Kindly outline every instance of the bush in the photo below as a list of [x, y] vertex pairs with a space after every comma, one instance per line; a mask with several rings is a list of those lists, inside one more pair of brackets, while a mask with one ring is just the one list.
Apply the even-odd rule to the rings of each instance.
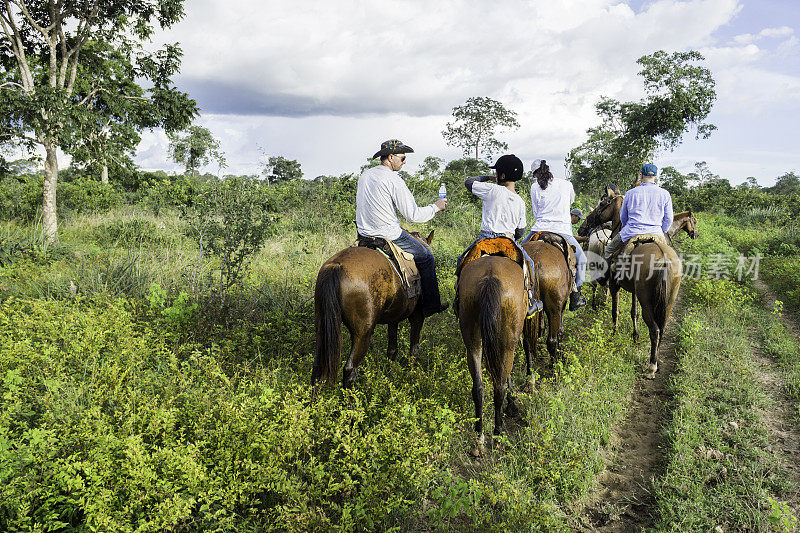
[[89, 178], [77, 178], [70, 182], [58, 183], [57, 199], [59, 212], [62, 217], [65, 212], [82, 214], [87, 213], [103, 213], [121, 204], [121, 197], [114, 189], [112, 185], [103, 183]]

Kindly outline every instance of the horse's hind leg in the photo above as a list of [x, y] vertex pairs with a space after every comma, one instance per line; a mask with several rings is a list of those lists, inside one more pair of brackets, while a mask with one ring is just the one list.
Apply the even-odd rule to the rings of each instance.
[[397, 345], [398, 325], [397, 321], [393, 323], [389, 323], [387, 327], [387, 355], [388, 359], [393, 361], [396, 359], [397, 351]]
[[365, 331], [355, 332], [351, 332], [351, 350], [343, 371], [343, 388], [351, 388], [353, 385], [357, 376], [357, 369], [365, 357], [374, 328], [374, 326]]
[[655, 379], [655, 374], [658, 370], [658, 356], [657, 351], [660, 344], [662, 332], [655, 319], [651, 306], [643, 305], [642, 308], [642, 317], [649, 329], [651, 343], [650, 360], [648, 368], [645, 374], [645, 378], [650, 379]]
[[[612, 301], [612, 307], [611, 314], [612, 316], [613, 334], [616, 334], [618, 320], [619, 314], [619, 286], [609, 286], [609, 291], [611, 295]], [[609, 285], [611, 283], [609, 280]]]
[[550, 363], [551, 367], [555, 363], [557, 350], [562, 329], [562, 316], [560, 312], [556, 311], [552, 313], [547, 313], [548, 317], [548, 336], [546, 341], [547, 349], [551, 359]]
[[520, 411], [515, 399], [512, 394], [512, 380], [510, 375], [506, 382], [506, 398], [507, 402], [506, 404], [505, 415], [511, 418], [515, 418], [519, 417]]
[[526, 365], [526, 377], [528, 381], [527, 387], [531, 392], [534, 386], [533, 369], [533, 360], [536, 355], [537, 344], [539, 331], [538, 323], [539, 317], [538, 315], [532, 318], [527, 318], [524, 323], [523, 330], [523, 350], [525, 355]]
[[482, 354], [480, 337], [476, 336], [467, 346], [467, 360], [468, 366], [473, 382], [472, 393], [472, 397], [475, 409], [475, 414], [476, 420], [474, 428], [477, 435], [477, 440], [476, 445], [471, 452], [471, 456], [478, 457], [484, 453], [484, 440], [482, 415], [483, 405], [483, 386], [481, 368], [481, 360]]
[[424, 321], [424, 317], [421, 310], [416, 310], [409, 318], [410, 326], [410, 357], [412, 360], [417, 358], [419, 353], [419, 346], [422, 327]]
[[638, 342], [639, 338], [638, 324], [637, 321], [638, 317], [637, 308], [638, 310], [636, 293], [634, 291], [631, 295], [631, 316], [633, 328], [632, 334], [632, 338], [634, 342]]

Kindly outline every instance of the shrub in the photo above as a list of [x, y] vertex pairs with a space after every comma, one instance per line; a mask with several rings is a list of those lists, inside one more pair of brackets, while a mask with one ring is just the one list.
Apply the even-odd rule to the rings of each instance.
[[121, 197], [114, 189], [112, 185], [103, 183], [89, 178], [77, 178], [70, 182], [58, 183], [57, 197], [59, 210], [62, 215], [66, 212], [77, 213], [103, 213], [121, 204]]

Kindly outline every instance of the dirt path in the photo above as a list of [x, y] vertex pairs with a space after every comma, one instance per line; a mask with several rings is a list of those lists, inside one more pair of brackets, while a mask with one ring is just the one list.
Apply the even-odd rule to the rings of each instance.
[[[763, 354], [759, 346], [755, 343], [753, 351], [753, 359], [756, 364], [756, 376], [771, 403], [771, 410], [762, 414], [771, 444], [771, 451], [786, 470], [796, 487], [800, 487], [800, 428], [798, 428], [795, 403], [786, 394], [786, 384], [782, 374], [775, 361]], [[764, 296], [769, 309], [773, 306], [776, 296], [762, 280], [755, 280], [756, 289]], [[784, 312], [782, 319], [787, 328], [797, 337], [800, 330], [796, 317], [789, 316]], [[796, 493], [789, 495], [788, 502], [796, 515], [800, 510], [800, 494]]]
[[[668, 380], [675, 367], [675, 343], [677, 335], [677, 324], [684, 314], [684, 310], [679, 299], [667, 326], [666, 334], [659, 349], [659, 370], [654, 380], [637, 379], [626, 418], [618, 429], [613, 430], [612, 446], [616, 451], [614, 462], [598, 475], [599, 487], [593, 496], [586, 502], [584, 510], [573, 525], [576, 530], [592, 532], [626, 532], [641, 531], [652, 526], [655, 519], [654, 510], [653, 481], [664, 469], [666, 440], [664, 430], [669, 423], [669, 403], [671, 396], [668, 386]], [[650, 346], [646, 326], [641, 324], [642, 342]]]

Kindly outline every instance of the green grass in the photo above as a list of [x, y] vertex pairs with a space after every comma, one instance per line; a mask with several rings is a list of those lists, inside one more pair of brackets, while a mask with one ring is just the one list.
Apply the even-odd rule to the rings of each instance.
[[789, 513], [776, 516], [773, 511], [773, 504], [782, 510], [781, 501], [793, 488], [788, 483], [786, 474], [769, 451], [769, 443], [761, 413], [770, 408], [755, 375], [749, 331], [754, 319], [751, 294], [729, 281], [688, 283], [690, 309], [681, 326], [678, 345], [679, 370], [672, 380], [675, 407], [668, 435], [670, 445], [669, 460], [665, 475], [655, 483], [659, 514], [658, 529], [672, 531], [708, 531], [720, 526], [725, 531], [746, 529], [768, 531], [782, 520], [796, 525], [796, 519]]
[[[32, 248], [0, 270], [0, 529], [91, 527], [118, 530], [343, 530], [469, 530], [566, 531], [573, 507], [592, 487], [607, 458], [611, 432], [624, 415], [629, 393], [649, 353], [649, 341], [631, 344], [629, 316], [623, 311], [619, 333], [612, 337], [608, 307], [567, 314], [563, 355], [552, 372], [539, 377], [534, 392], [518, 392], [525, 424], [511, 423], [502, 448], [477, 461], [467, 455], [473, 441], [471, 383], [459, 330], [451, 313], [425, 321], [418, 360], [408, 367], [385, 359], [386, 327], [378, 326], [354, 390], [327, 389], [311, 404], [308, 384], [313, 353], [313, 288], [319, 264], [355, 239], [351, 203], [305, 205], [280, 213], [274, 230], [231, 299], [228, 319], [210, 320], [203, 297], [215, 260], [200, 257], [175, 214], [128, 206], [100, 215], [77, 216], [62, 225], [61, 245], [53, 249]], [[727, 329], [739, 324], [720, 294], [692, 312], [692, 324], [707, 324], [716, 335], [707, 339], [689, 326], [681, 334], [687, 362], [695, 360], [691, 341], [700, 345], [691, 379], [725, 383], [712, 401], [696, 381], [688, 381], [679, 422], [691, 425], [674, 427], [673, 477], [665, 481], [664, 525], [677, 528], [669, 516], [683, 516], [693, 505], [694, 492], [681, 493], [686, 474], [709, 474], [695, 459], [698, 442], [728, 446], [717, 433], [734, 411], [738, 420], [753, 420], [762, 401], [755, 392], [742, 390], [748, 367], [735, 358], [718, 359], [724, 367], [709, 369], [711, 349], [736, 353], [744, 348]], [[710, 494], [690, 523], [712, 525], [725, 507], [754, 527], [766, 523], [761, 506], [781, 490], [780, 480], [760, 451], [765, 442], [754, 424], [741, 428], [743, 450], [740, 485], [756, 480], [754, 489], [737, 486]], [[455, 259], [478, 231], [479, 208], [453, 202], [446, 215], [408, 229], [437, 232], [433, 243], [443, 298], [453, 299]], [[736, 247], [720, 235], [722, 225], [700, 215], [702, 240], [684, 245], [707, 266], [713, 254], [736, 253]], [[493, 427], [490, 385], [486, 387], [484, 419], [488, 433]], [[520, 348], [513, 375], [518, 388], [525, 382]], [[400, 351], [408, 352], [408, 327], [401, 328]], [[790, 344], [776, 343], [785, 359], [790, 360]], [[629, 295], [621, 293], [621, 310], [629, 308]]]

